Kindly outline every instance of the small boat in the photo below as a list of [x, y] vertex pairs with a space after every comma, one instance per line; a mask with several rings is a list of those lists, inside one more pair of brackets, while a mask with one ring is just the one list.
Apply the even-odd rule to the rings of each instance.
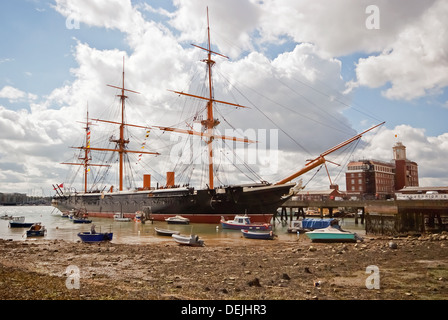
[[194, 246], [204, 246], [204, 241], [198, 238], [200, 237], [194, 234], [188, 235], [173, 234], [172, 237], [177, 243], [181, 245]]
[[338, 220], [333, 218], [306, 218], [302, 220], [301, 221], [302, 227], [303, 229], [307, 229], [310, 231], [312, 230], [325, 228], [333, 224], [338, 223]]
[[187, 218], [183, 217], [179, 215], [175, 215], [177, 216], [170, 217], [165, 219], [165, 221], [169, 224], [189, 224], [190, 220]]
[[304, 233], [314, 242], [355, 242], [358, 238], [357, 234], [347, 231], [341, 230], [338, 225], [334, 225], [336, 226], [331, 226], [324, 228], [311, 231]]
[[9, 222], [9, 227], [12, 228], [29, 228], [34, 224], [33, 222], [29, 223], [24, 222], [25, 220], [25, 216], [13, 216], [11, 220]]
[[269, 240], [273, 240], [275, 236], [273, 232], [272, 231], [264, 230], [254, 230], [242, 229], [241, 231], [244, 237], [250, 239], [258, 239]]
[[9, 227], [12, 228], [27, 228], [31, 227], [34, 223], [30, 222], [32, 223], [20, 222], [16, 222], [10, 221], [9, 223]]
[[73, 223], [77, 223], [78, 224], [83, 223], [87, 224], [88, 223], [92, 223], [92, 220], [85, 218], [75, 218], [75, 216], [72, 220]]
[[292, 221], [291, 226], [287, 228], [288, 233], [298, 233], [296, 232], [303, 233], [308, 231], [312, 231], [312, 230], [325, 228], [331, 225], [332, 221], [333, 221], [337, 220], [333, 218], [304, 218], [306, 219]]
[[13, 218], [14, 217], [7, 214], [4, 214], [0, 216], [0, 219], [5, 220], [12, 220]]
[[107, 233], [87, 232], [81, 232], [77, 234], [81, 239], [82, 242], [90, 243], [92, 242], [96, 242], [111, 241], [113, 237], [113, 233]]
[[47, 230], [46, 230], [45, 226], [42, 226], [41, 223], [34, 223], [26, 232], [27, 237], [42, 236], [44, 236]]
[[262, 230], [271, 230], [272, 226], [268, 223], [251, 223], [250, 218], [249, 216], [245, 215], [236, 215], [233, 220], [225, 220], [225, 218], [221, 217], [221, 221], [222, 228], [227, 229], [235, 229], [239, 230], [243, 229]]
[[127, 222], [131, 221], [131, 218], [125, 217], [124, 217], [123, 213], [122, 213], [119, 212], [114, 214], [114, 221], [123, 222]]
[[179, 233], [181, 232], [172, 230], [164, 229], [163, 229], [155, 227], [156, 228], [154, 228], [157, 234], [157, 235], [166, 236], [172, 236], [174, 234], [181, 234]]

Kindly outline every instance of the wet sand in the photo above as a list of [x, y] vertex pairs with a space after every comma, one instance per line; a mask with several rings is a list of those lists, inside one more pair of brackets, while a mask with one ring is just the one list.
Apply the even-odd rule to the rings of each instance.
[[[0, 240], [0, 299], [41, 300], [97, 300], [108, 299], [141, 300], [201, 299], [214, 300], [359, 300], [381, 299], [386, 300], [431, 299], [435, 300], [448, 299], [448, 233], [432, 236], [398, 238], [366, 237], [362, 243], [313, 243], [301, 240], [274, 241], [252, 240], [227, 244], [210, 241], [203, 247], [184, 247], [174, 243], [130, 245], [109, 243], [89, 244], [59, 240], [16, 241]], [[79, 269], [79, 274], [70, 272], [69, 266]], [[365, 271], [370, 266], [376, 266], [375, 273]]]

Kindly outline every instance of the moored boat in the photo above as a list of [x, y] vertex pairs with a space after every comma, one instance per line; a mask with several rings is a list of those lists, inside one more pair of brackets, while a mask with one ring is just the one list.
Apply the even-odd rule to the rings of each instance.
[[192, 234], [189, 235], [173, 234], [172, 237], [177, 243], [181, 245], [192, 246], [203, 246], [205, 245], [203, 240], [200, 239], [198, 235]]
[[9, 225], [9, 227], [12, 228], [29, 228], [35, 223], [33, 222], [29, 223], [25, 222], [25, 216], [13, 216], [11, 220], [10, 218]]
[[11, 221], [9, 223], [9, 227], [12, 228], [27, 228], [31, 227], [34, 223], [19, 222], [15, 222]]
[[342, 230], [340, 228], [331, 226], [324, 228], [320, 229], [316, 229], [305, 233], [311, 240], [313, 242], [356, 242], [357, 237], [356, 233], [351, 232]]
[[92, 220], [85, 218], [73, 218], [72, 221], [73, 223], [80, 224], [85, 224], [92, 223]]
[[221, 224], [222, 228], [227, 229], [234, 229], [239, 230], [243, 229], [264, 230], [271, 230], [272, 228], [271, 224], [267, 223], [252, 223], [250, 217], [246, 215], [236, 215], [233, 220], [227, 220], [223, 217], [221, 217]]
[[115, 213], [114, 217], [114, 221], [121, 222], [130, 222], [131, 220], [132, 219], [128, 217], [124, 217], [123, 213], [119, 212], [117, 213]]
[[42, 226], [41, 223], [34, 223], [26, 232], [27, 237], [42, 236], [44, 236], [45, 235], [47, 230], [46, 230], [45, 226]]
[[189, 224], [190, 222], [191, 221], [187, 218], [183, 217], [179, 215], [175, 215], [177, 216], [166, 218], [165, 221], [169, 224]]
[[25, 220], [25, 216], [12, 216], [8, 219], [11, 220], [13, 222], [24, 222]]
[[244, 237], [250, 239], [256, 239], [269, 240], [273, 240], [275, 236], [272, 230], [271, 231], [265, 230], [254, 230], [242, 229], [241, 231]]
[[159, 228], [155, 227], [154, 229], [157, 235], [166, 236], [172, 236], [174, 234], [180, 234], [180, 231], [178, 231], [166, 229]]
[[304, 218], [306, 219], [292, 221], [292, 225], [288, 228], [288, 232], [290, 233], [294, 233], [299, 232], [301, 233], [314, 230], [316, 229], [320, 229], [325, 228], [331, 225], [332, 222], [336, 220], [337, 219], [331, 218]]
[[109, 232], [109, 233], [96, 233], [88, 232], [80, 232], [79, 234], [78, 232], [78, 237], [80, 237], [81, 241], [89, 243], [96, 242], [111, 241], [113, 237], [113, 233]]

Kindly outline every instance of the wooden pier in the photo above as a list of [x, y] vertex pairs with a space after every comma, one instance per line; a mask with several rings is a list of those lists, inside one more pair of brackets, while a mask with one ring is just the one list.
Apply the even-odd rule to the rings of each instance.
[[[301, 216], [306, 217], [306, 208], [319, 208], [319, 217], [324, 218], [324, 209], [328, 210], [327, 217], [344, 217], [344, 213], [349, 210], [354, 213], [355, 223], [365, 224], [366, 233], [374, 234], [395, 235], [415, 233], [438, 232], [448, 229], [448, 200], [342, 200], [338, 201], [334, 200], [289, 200], [281, 206], [281, 212], [273, 218], [287, 221], [289, 212], [289, 220]], [[345, 212], [336, 214], [336, 208]], [[362, 215], [357, 215], [359, 210]]]

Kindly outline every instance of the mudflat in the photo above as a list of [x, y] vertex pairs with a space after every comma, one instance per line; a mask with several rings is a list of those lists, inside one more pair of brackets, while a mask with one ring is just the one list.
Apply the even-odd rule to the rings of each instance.
[[309, 241], [250, 240], [238, 244], [206, 243], [206, 247], [190, 247], [180, 246], [175, 243], [130, 245], [109, 243], [91, 244], [58, 240], [17, 241], [0, 240], [0, 300], [100, 300], [105, 299], [138, 300], [202, 299], [213, 300], [366, 300], [370, 299], [393, 300], [448, 300], [448, 235], [443, 233], [416, 237], [387, 238], [383, 237], [366, 237], [364, 241], [355, 243], [313, 243]]

